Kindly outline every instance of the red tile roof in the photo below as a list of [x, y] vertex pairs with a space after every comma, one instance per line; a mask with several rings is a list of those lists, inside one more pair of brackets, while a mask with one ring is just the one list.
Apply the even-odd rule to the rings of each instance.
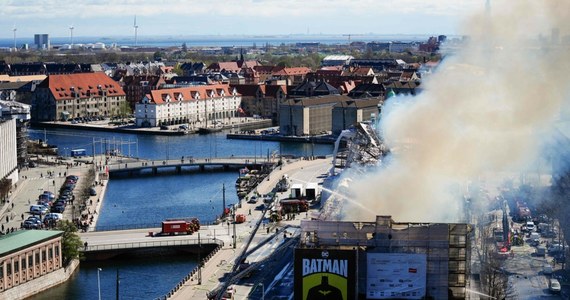
[[56, 101], [59, 100], [75, 99], [76, 97], [80, 98], [87, 98], [94, 97], [91, 95], [99, 95], [99, 86], [102, 90], [107, 92], [107, 96], [125, 96], [125, 93], [119, 84], [105, 74], [106, 73], [83, 73], [59, 75], [51, 75], [43, 81], [41, 86], [49, 88]]
[[197, 86], [170, 89], [152, 90], [151, 93], [146, 96], [150, 101], [152, 103], [160, 104], [165, 103], [166, 98], [170, 97], [171, 102], [178, 102], [178, 96], [181, 95], [184, 101], [192, 101], [195, 97], [198, 92], [201, 100], [214, 98], [221, 97], [222, 91], [225, 96], [232, 95], [233, 88], [226, 84], [215, 84], [217, 85]]
[[273, 75], [278, 76], [284, 76], [301, 75], [305, 75], [308, 73], [312, 72], [313, 71], [309, 68], [305, 67], [292, 67], [290, 68], [284, 68], [274, 73]]

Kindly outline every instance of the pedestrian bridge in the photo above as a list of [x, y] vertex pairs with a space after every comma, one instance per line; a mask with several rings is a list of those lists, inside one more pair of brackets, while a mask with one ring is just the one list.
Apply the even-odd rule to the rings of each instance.
[[159, 160], [134, 160], [113, 162], [108, 165], [108, 171], [110, 175], [126, 174], [130, 175], [147, 173], [156, 175], [161, 172], [173, 172], [180, 173], [184, 170], [194, 171], [217, 170], [221, 170], [226, 171], [232, 169], [239, 169], [247, 167], [254, 169], [258, 169], [264, 166], [271, 165], [278, 161], [274, 158], [269, 159], [257, 157], [229, 157], [227, 158], [187, 158]]

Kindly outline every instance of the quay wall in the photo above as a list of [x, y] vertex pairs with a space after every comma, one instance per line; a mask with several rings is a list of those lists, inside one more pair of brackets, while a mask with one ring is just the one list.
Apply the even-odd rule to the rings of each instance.
[[79, 265], [79, 260], [73, 260], [68, 266], [47, 274], [43, 276], [19, 285], [13, 288], [7, 290], [0, 294], [0, 299], [23, 299], [32, 296], [50, 288], [54, 287], [67, 281], [76, 270]]
[[268, 141], [291, 142], [307, 143], [328, 144], [334, 144], [336, 140], [334, 137], [327, 136], [319, 137], [303, 137], [289, 136], [273, 135], [265, 134], [267, 135], [259, 134], [227, 134], [225, 138], [230, 139], [254, 140], [261, 141]]

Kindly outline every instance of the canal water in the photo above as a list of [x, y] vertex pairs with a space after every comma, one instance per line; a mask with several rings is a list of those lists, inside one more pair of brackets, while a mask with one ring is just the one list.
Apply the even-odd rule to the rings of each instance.
[[[227, 205], [238, 202], [234, 183], [239, 175], [235, 170], [228, 172], [212, 172], [172, 175], [114, 178], [109, 183], [97, 225], [99, 229], [144, 226], [157, 226], [165, 218], [188, 217], [197, 217], [204, 223], [213, 221], [222, 211], [222, 185], [226, 188], [225, 196]], [[303, 156], [332, 154], [333, 145], [288, 143], [242, 140], [227, 140], [224, 132], [206, 135], [164, 136], [125, 134], [65, 129], [30, 129], [30, 138], [47, 140], [48, 144], [57, 145], [59, 154], [68, 157], [71, 149], [85, 149], [89, 156], [94, 152], [98, 154], [117, 149], [124, 155], [150, 159], [172, 159], [181, 157], [210, 158], [236, 156], [244, 156], [264, 158], [274, 153], [286, 155]], [[102, 269], [99, 273], [102, 299], [115, 299], [116, 273], [118, 268], [120, 275], [120, 299], [154, 299], [165, 294], [197, 265], [197, 257], [180, 257], [155, 257], [151, 259], [113, 260], [95, 263], [82, 263], [78, 272], [68, 282], [30, 298], [34, 300], [63, 299], [98, 299], [97, 270]]]

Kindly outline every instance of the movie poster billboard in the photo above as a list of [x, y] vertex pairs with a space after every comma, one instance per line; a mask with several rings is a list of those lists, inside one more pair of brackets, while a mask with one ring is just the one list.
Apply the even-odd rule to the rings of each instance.
[[426, 254], [390, 253], [367, 253], [367, 299], [421, 299], [425, 297], [426, 291], [427, 258]]
[[347, 300], [356, 299], [357, 287], [357, 267], [356, 250], [337, 250], [315, 249], [295, 249], [294, 275], [295, 293], [294, 300], [323, 300], [327, 299], [342, 300]]

